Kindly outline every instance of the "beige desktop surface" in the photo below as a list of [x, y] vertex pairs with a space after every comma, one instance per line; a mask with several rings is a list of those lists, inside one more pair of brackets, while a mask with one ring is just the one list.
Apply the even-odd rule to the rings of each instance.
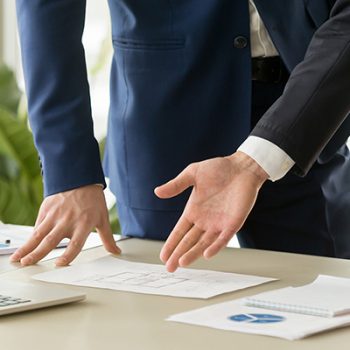
[[[279, 278], [280, 281], [220, 296], [207, 300], [200, 300], [157, 296], [80, 287], [68, 287], [85, 291], [87, 295], [86, 301], [80, 303], [0, 317], [0, 347], [5, 350], [30, 349], [40, 350], [103, 349], [153, 350], [222, 349], [267, 349], [271, 350], [298, 349], [332, 350], [349, 349], [350, 339], [350, 327], [332, 331], [297, 341], [290, 341], [264, 336], [250, 335], [164, 321], [169, 315], [236, 298], [290, 285], [295, 286], [311, 282], [318, 274], [328, 274], [338, 276], [350, 277], [350, 261], [344, 260], [244, 249], [227, 249], [209, 261], [200, 260], [193, 267]], [[132, 261], [159, 263], [158, 254], [163, 243], [153, 241], [129, 239], [118, 243], [123, 251], [122, 258]], [[55, 268], [51, 260], [38, 265], [0, 274], [0, 278], [8, 278], [25, 281], [30, 279], [31, 275]], [[75, 262], [89, 261], [106, 254], [103, 248], [97, 248], [83, 252]], [[32, 283], [44, 283], [36, 281]]]

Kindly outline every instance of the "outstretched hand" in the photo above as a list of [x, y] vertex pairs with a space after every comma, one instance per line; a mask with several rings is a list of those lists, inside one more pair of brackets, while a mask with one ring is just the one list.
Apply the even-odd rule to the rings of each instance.
[[201, 256], [208, 259], [225, 247], [234, 234], [241, 228], [255, 203], [259, 190], [268, 177], [267, 173], [251, 158], [242, 152], [237, 152], [230, 157], [215, 158], [200, 162], [191, 164], [175, 178], [167, 183], [155, 189], [155, 194], [160, 198], [171, 198], [181, 193], [188, 188], [193, 186], [192, 192], [182, 215], [163, 246], [160, 257], [169, 272], [174, 272], [179, 266], [183, 267], [187, 266]]

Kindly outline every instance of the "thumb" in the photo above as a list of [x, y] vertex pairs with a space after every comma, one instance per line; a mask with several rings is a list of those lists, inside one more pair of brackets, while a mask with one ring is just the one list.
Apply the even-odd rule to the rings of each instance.
[[175, 178], [164, 184], [160, 186], [155, 188], [155, 194], [160, 198], [170, 198], [175, 196], [181, 193], [187, 189], [189, 187], [194, 185], [194, 179], [193, 172], [191, 168], [191, 166], [189, 166]]

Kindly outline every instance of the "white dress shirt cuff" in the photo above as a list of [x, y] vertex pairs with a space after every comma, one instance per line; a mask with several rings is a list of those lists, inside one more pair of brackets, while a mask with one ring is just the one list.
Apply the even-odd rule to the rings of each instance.
[[286, 152], [273, 143], [269, 141], [259, 137], [253, 136], [249, 136], [242, 144], [237, 150], [246, 154], [255, 160], [263, 169], [269, 176], [269, 180], [274, 181], [278, 180], [285, 176], [290, 169], [294, 166], [295, 162], [290, 158]]

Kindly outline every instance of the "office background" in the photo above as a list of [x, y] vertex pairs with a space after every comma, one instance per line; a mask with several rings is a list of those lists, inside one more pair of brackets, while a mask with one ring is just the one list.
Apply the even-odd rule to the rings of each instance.
[[[88, 68], [94, 123], [94, 130], [96, 138], [103, 144], [103, 140], [106, 134], [109, 99], [109, 70], [112, 51], [112, 46], [110, 38], [110, 21], [107, 1], [95, 0], [87, 0], [86, 23], [83, 40]], [[8, 67], [13, 73], [20, 90], [24, 92], [24, 84], [22, 72], [16, 20], [15, 0], [0, 0], [0, 67]], [[35, 215], [32, 214], [29, 219], [23, 218], [23, 215], [18, 215], [18, 210], [14, 210], [9, 214], [5, 207], [1, 208], [1, 203], [8, 202], [8, 198], [1, 189], [1, 170], [0, 172], [0, 221], [21, 224], [31, 224]], [[119, 228], [115, 207], [115, 199], [112, 193], [107, 189], [105, 192], [108, 205], [110, 209], [110, 218], [114, 231], [117, 232]], [[236, 237], [229, 245], [238, 247]], [[21, 106], [20, 114], [26, 113], [26, 107]], [[36, 208], [40, 204], [41, 198], [38, 198], [35, 205]], [[2, 81], [0, 76], [0, 92]], [[24, 202], [20, 200], [14, 203]]]
[[[109, 99], [109, 70], [112, 51], [110, 36], [110, 21], [107, 1], [95, 0], [87, 0], [86, 24], [83, 39], [86, 55], [89, 77], [95, 136], [100, 142], [103, 149], [103, 141], [106, 134]], [[20, 95], [23, 95], [24, 85], [21, 67], [21, 62], [17, 30], [15, 4], [15, 0], [0, 0], [0, 67], [8, 67], [13, 73], [20, 91]], [[28, 192], [34, 192], [34, 213], [26, 215], [16, 209], [17, 203], [23, 204], [29, 200], [14, 200], [11, 209], [6, 208], [10, 196], [17, 197], [18, 188], [11, 192], [8, 188], [4, 190], [9, 182], [9, 174], [4, 174], [4, 161], [0, 138], [0, 221], [22, 224], [32, 224], [39, 204], [41, 200], [41, 194], [38, 188], [42, 185], [36, 184], [32, 190], [25, 189], [25, 196], [28, 196]], [[115, 207], [115, 198], [107, 188], [106, 196], [114, 231], [119, 229]], [[16, 113], [19, 118], [26, 119], [25, 98], [20, 99], [15, 90], [11, 95], [12, 100], [18, 98], [19, 112], [16, 105]], [[10, 85], [8, 73], [1, 72], [0, 79], [0, 97], [7, 99], [6, 92], [1, 95], [1, 89], [7, 89], [6, 83]], [[10, 175], [16, 176], [14, 167], [6, 161], [6, 165], [9, 169]], [[20, 183], [19, 188], [23, 187], [23, 178], [15, 180]], [[232, 245], [237, 246], [237, 241], [233, 240]], [[2, 104], [0, 99], [0, 110]], [[38, 182], [35, 177], [34, 182]]]

